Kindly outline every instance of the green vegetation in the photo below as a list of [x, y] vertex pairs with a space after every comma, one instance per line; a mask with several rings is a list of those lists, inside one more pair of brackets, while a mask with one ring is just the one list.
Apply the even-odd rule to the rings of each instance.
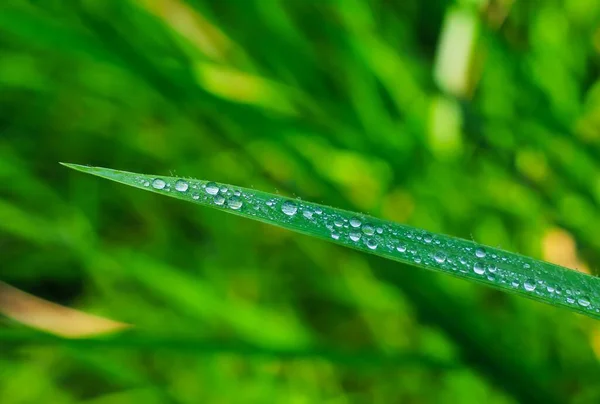
[[[595, 315], [600, 251], [600, 162], [600, 2], [589, 0], [514, 1], [494, 0], [369, 0], [295, 1], [115, 0], [55, 1], [2, 0], [0, 11], [0, 281], [41, 298], [134, 327], [112, 334], [65, 339], [32, 329], [8, 316], [0, 318], [0, 403], [216, 403], [321, 402], [600, 403], [600, 333], [597, 320], [573, 312]], [[144, 173], [169, 173], [175, 180], [190, 175], [248, 188], [253, 195], [287, 198], [301, 208], [307, 200], [425, 231], [431, 235], [446, 234], [487, 246], [482, 262], [503, 249], [530, 263], [548, 262], [572, 269], [529, 292], [520, 274], [515, 291], [530, 297], [566, 280], [574, 294], [570, 304], [565, 289], [549, 305], [490, 287], [487, 276], [466, 272], [489, 286], [327, 243], [273, 226], [89, 178], [57, 165], [58, 160]], [[319, 233], [332, 242], [330, 228]]]

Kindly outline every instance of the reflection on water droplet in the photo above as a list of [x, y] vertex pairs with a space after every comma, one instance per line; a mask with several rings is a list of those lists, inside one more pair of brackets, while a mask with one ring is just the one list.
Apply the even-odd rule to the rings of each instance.
[[475, 250], [475, 255], [480, 258], [484, 258], [486, 255], [486, 253], [484, 249], [480, 247]]
[[213, 199], [215, 203], [215, 204], [219, 205], [223, 205], [225, 201], [225, 198], [221, 195], [215, 195]]
[[486, 272], [485, 271], [483, 264], [480, 262], [476, 262], [473, 267], [473, 271], [477, 274], [482, 275]]
[[282, 205], [281, 209], [283, 213], [284, 213], [289, 216], [291, 216], [295, 215], [298, 209], [297, 204], [291, 201], [285, 201]]
[[555, 292], [555, 288], [554, 288], [551, 286], [547, 286], [547, 288], [546, 288], [549, 293], [553, 293]]
[[361, 236], [362, 235], [358, 232], [350, 232], [349, 235], [349, 237], [351, 240], [356, 242], [356, 241], [360, 240]]
[[487, 270], [491, 273], [495, 273], [497, 270], [497, 266], [494, 264], [489, 264]]
[[402, 244], [398, 245], [397, 250], [397, 251], [402, 253], [406, 252], [407, 248], [406, 246], [407, 245]]
[[588, 298], [584, 296], [583, 296], [578, 299], [578, 304], [583, 307], [587, 307], [590, 306], [590, 302]]
[[378, 245], [376, 240], [374, 239], [368, 239], [366, 245], [367, 243], [367, 247], [372, 250], [376, 249]]
[[567, 297], [566, 299], [567, 303], [571, 304], [575, 303], [575, 299], [571, 297]]
[[317, 207], [316, 209], [315, 207], [315, 212], [317, 215], [321, 215], [323, 213], [322, 209], [321, 209]]
[[342, 219], [341, 218], [338, 218], [334, 219], [334, 225], [338, 227], [342, 227], [344, 223]]
[[437, 263], [444, 263], [446, 260], [446, 255], [442, 252], [437, 252], [434, 254], [434, 258]]
[[164, 180], [160, 179], [156, 178], [158, 179], [153, 180], [152, 185], [153, 188], [158, 189], [164, 189], [166, 185], [166, 183]]
[[427, 234], [428, 235], [425, 235], [423, 239], [425, 243], [429, 243], [428, 244], [432, 242], [432, 240], [433, 240], [431, 235]]
[[356, 217], [354, 217], [350, 219], [350, 225], [355, 228], [360, 227], [361, 225], [361, 221]]
[[228, 190], [229, 189], [225, 186], [221, 186], [219, 190], [222, 193], [226, 193]]
[[371, 225], [365, 224], [362, 228], [363, 233], [367, 235], [373, 235], [374, 233], [374, 229]]
[[340, 237], [341, 236], [337, 233], [332, 233], [331, 236], [333, 239], [338, 240]]
[[199, 195], [197, 194], [193, 194], [192, 197], [194, 200], [198, 200], [199, 199]]
[[207, 183], [205, 189], [208, 194], [212, 195], [216, 195], [219, 191], [219, 189], [216, 183], [212, 182], [208, 182], [210, 183]]
[[238, 210], [242, 207], [243, 203], [243, 202], [239, 197], [235, 196], [231, 196], [227, 201], [229, 207], [234, 210]]
[[175, 189], [180, 192], [184, 192], [188, 190], [189, 186], [189, 184], [185, 181], [181, 180], [177, 180], [175, 184]]
[[313, 217], [313, 213], [309, 210], [304, 210], [303, 212], [303, 216], [308, 219], [312, 219]]
[[422, 260], [421, 257], [416, 256], [415, 258], [414, 256], [414, 262], [418, 264], [421, 263]]
[[524, 286], [525, 290], [530, 291], [534, 291], [536, 288], [535, 282], [533, 279], [529, 279], [524, 282]]

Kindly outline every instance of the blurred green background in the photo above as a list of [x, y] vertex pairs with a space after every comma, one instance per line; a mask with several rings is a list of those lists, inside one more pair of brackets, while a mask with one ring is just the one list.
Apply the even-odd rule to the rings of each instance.
[[0, 5], [0, 280], [52, 302], [135, 326], [116, 335], [64, 342], [47, 338], [8, 316], [0, 318], [0, 403], [315, 403], [429, 403], [600, 402], [600, 327], [591, 319], [477, 285], [345, 249], [270, 226], [82, 175], [57, 165], [62, 161], [147, 173], [195, 177], [260, 189], [362, 212], [521, 253], [594, 274], [600, 257], [600, 3], [596, 0], [336, 0], [74, 0], [3, 0]]

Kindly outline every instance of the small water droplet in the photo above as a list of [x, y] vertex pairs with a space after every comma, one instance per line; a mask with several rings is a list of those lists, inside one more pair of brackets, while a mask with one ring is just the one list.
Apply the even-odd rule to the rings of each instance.
[[153, 180], [152, 185], [153, 188], [158, 189], [164, 189], [166, 185], [166, 183], [164, 180], [160, 179], [156, 178], [158, 179]]
[[418, 264], [421, 263], [422, 259], [420, 258], [422, 257], [416, 256], [413, 261]]
[[407, 248], [406, 245], [402, 244], [401, 244], [397, 246], [397, 251], [402, 253], [406, 252]]
[[473, 271], [477, 274], [479, 275], [483, 275], [485, 272], [485, 270], [483, 264], [480, 262], [476, 262], [473, 267]]
[[338, 218], [334, 219], [334, 225], [338, 227], [342, 227], [344, 223], [342, 219], [341, 218]]
[[372, 250], [376, 249], [378, 245], [376, 240], [374, 239], [368, 239], [366, 243], [367, 247]]
[[200, 196], [198, 196], [200, 195], [196, 193], [192, 195], [192, 197], [194, 200], [198, 200]]
[[215, 203], [215, 204], [219, 205], [223, 205], [225, 201], [225, 198], [221, 195], [217, 195], [219, 194], [215, 195], [213, 199]]
[[316, 207], [315, 212], [317, 215], [321, 215], [323, 213], [322, 209], [318, 208], [317, 209]]
[[241, 197], [241, 192], [239, 191], [234, 191], [234, 195], [239, 197], [240, 195]]
[[530, 264], [525, 263], [523, 266], [525, 269], [529, 269], [530, 268]]
[[534, 280], [533, 279], [529, 279], [524, 282], [524, 286], [525, 290], [529, 291], [533, 291], [536, 289], [536, 285]]
[[575, 303], [575, 299], [571, 297], [567, 297], [566, 299], [567, 303], [571, 304]]
[[185, 192], [188, 190], [189, 186], [189, 184], [185, 181], [181, 180], [177, 180], [175, 184], [175, 189], [180, 192]]
[[579, 305], [583, 307], [587, 307], [590, 306], [590, 302], [588, 298], [584, 296], [581, 296], [577, 301]]
[[216, 183], [212, 182], [210, 182], [206, 184], [206, 188], [205, 189], [207, 193], [211, 195], [215, 195], [219, 192], [219, 188]]
[[434, 258], [437, 263], [444, 263], [446, 260], [446, 255], [442, 252], [437, 252], [434, 254]]
[[546, 288], [549, 293], [553, 293], [555, 292], [555, 288], [551, 286], [548, 285]]
[[374, 233], [374, 229], [371, 225], [365, 224], [362, 228], [363, 233], [367, 235], [373, 235]]
[[291, 201], [285, 201], [282, 205], [281, 209], [283, 213], [289, 216], [291, 216], [295, 215], [298, 209], [298, 208], [297, 204]]
[[304, 210], [303, 212], [303, 216], [308, 219], [312, 219], [313, 217], [313, 212], [309, 210]]
[[382, 234], [383, 232], [383, 228], [379, 227], [376, 229], [377, 234]]
[[234, 210], [238, 210], [242, 207], [243, 203], [243, 202], [239, 197], [235, 196], [231, 196], [227, 201], [229, 207]]
[[146, 188], [147, 187], [150, 185], [150, 182], [148, 181], [144, 181], [143, 184]]
[[491, 273], [495, 273], [497, 271], [497, 267], [496, 265], [492, 263], [493, 264], [489, 264], [487, 270]]
[[475, 255], [480, 258], [484, 258], [486, 255], [486, 253], [484, 249], [480, 247], [478, 247], [475, 251]]
[[354, 217], [350, 219], [350, 225], [355, 228], [360, 227], [361, 225], [361, 221], [356, 217]]
[[350, 232], [349, 234], [349, 238], [353, 241], [355, 242], [359, 240], [360, 240], [361, 236], [362, 235], [358, 232]]
[[221, 186], [219, 190], [222, 193], [226, 193], [228, 190], [229, 189], [225, 186]]
[[423, 239], [425, 243], [431, 243], [433, 239], [431, 235], [427, 234], [428, 235], [425, 235]]
[[332, 233], [331, 236], [333, 239], [338, 240], [340, 237], [341, 236], [337, 233]]

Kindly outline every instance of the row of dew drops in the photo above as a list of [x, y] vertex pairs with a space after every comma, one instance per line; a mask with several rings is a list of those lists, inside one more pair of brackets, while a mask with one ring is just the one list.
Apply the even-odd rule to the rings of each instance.
[[[470, 276], [505, 285], [554, 300], [561, 299], [569, 305], [577, 305], [588, 310], [600, 311], [600, 307], [594, 307], [589, 297], [580, 291], [565, 288], [547, 283], [541, 269], [532, 268], [530, 264], [517, 258], [501, 256], [496, 253], [489, 253], [482, 247], [465, 246], [452, 239], [441, 240], [423, 231], [408, 230], [399, 225], [374, 225], [357, 216], [350, 216], [333, 209], [325, 209], [287, 199], [275, 197], [266, 200], [213, 182], [199, 183], [178, 179], [172, 188], [177, 192], [191, 195], [192, 200], [197, 200], [234, 210], [239, 210], [246, 204], [251, 207], [245, 212], [251, 216], [261, 215], [274, 221], [273, 213], [280, 212], [289, 220], [300, 218], [316, 227], [327, 228], [332, 239], [345, 244], [370, 250], [380, 250], [406, 261], [411, 261], [418, 265], [434, 267], [449, 271], [455, 271]], [[167, 192], [171, 192], [171, 183], [159, 178], [149, 181], [143, 178], [138, 179], [144, 186]], [[524, 269], [518, 273], [505, 268], [520, 267]], [[443, 251], [453, 251], [452, 257]], [[420, 245], [429, 247], [422, 249]], [[529, 277], [522, 273], [527, 272]]]

